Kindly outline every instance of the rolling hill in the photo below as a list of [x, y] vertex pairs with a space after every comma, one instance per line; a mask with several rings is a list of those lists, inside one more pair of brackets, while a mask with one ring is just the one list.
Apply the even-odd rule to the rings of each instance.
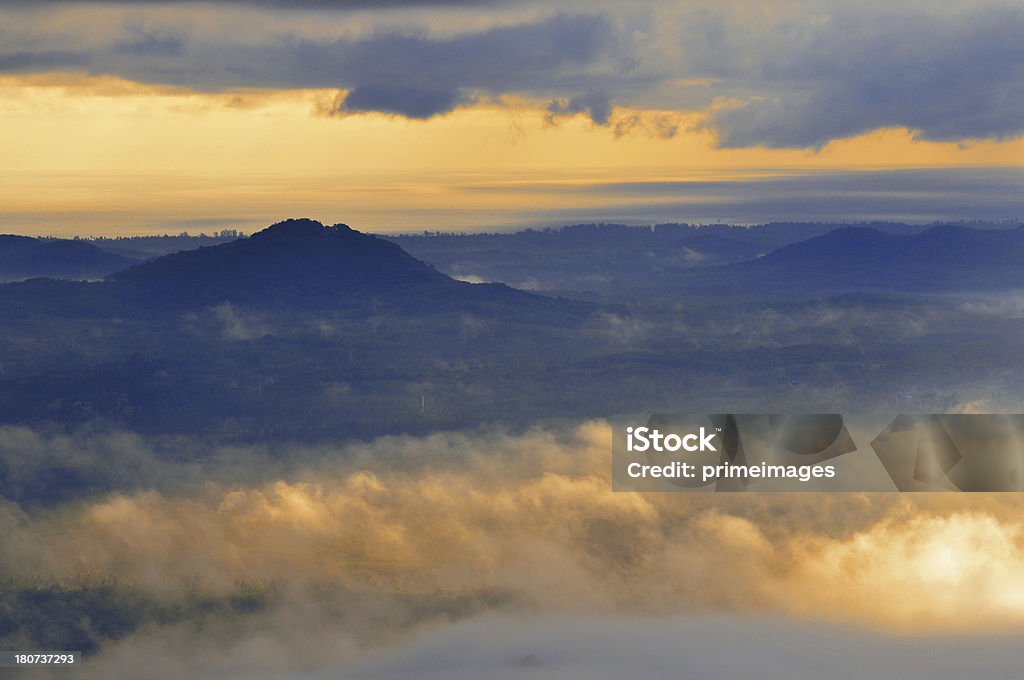
[[671, 284], [680, 289], [708, 294], [717, 291], [776, 295], [785, 292], [806, 296], [856, 291], [938, 293], [997, 291], [1024, 287], [1024, 227], [997, 230], [945, 225], [929, 228], [917, 234], [895, 234], [864, 227], [846, 227], [775, 250], [759, 258], [719, 267], [710, 267], [678, 278]]
[[77, 240], [51, 240], [12, 235], [0, 235], [0, 281], [16, 281], [39, 277], [81, 280], [98, 279], [137, 263], [136, 259], [108, 252], [87, 241]]

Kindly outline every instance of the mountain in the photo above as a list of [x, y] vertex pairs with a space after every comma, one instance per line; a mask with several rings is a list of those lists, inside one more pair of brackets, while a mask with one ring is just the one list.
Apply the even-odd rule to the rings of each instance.
[[[888, 234], [872, 229], [839, 229], [731, 266], [700, 266], [674, 271], [656, 268], [667, 249], [633, 247], [620, 252], [636, 279], [662, 287], [638, 304], [592, 305], [541, 296], [495, 284], [469, 284], [454, 280], [383, 239], [307, 220], [288, 220], [250, 237], [145, 262], [98, 282], [36, 280], [0, 285], [0, 424], [73, 428], [82, 426], [163, 434], [194, 433], [213, 440], [319, 438], [334, 440], [452, 429], [489, 421], [519, 427], [545, 418], [579, 420], [632, 410], [681, 412], [714, 404], [733, 409], [756, 408], [767, 390], [784, 410], [822, 393], [904, 409], [907, 386], [921, 385], [926, 410], [944, 410], [960, 399], [943, 385], [1020, 384], [1013, 370], [1021, 322], [961, 309], [947, 297], [892, 295], [890, 291], [958, 290], [966, 285], [1005, 286], [1021, 282], [1021, 229], [1001, 233], [942, 227], [915, 234]], [[668, 244], [687, 241], [692, 250], [732, 247], [725, 234], [680, 232]]]
[[0, 285], [0, 423], [106, 423], [139, 431], [208, 433], [212, 436], [305, 436], [314, 431], [349, 437], [426, 428], [440, 429], [467, 422], [467, 413], [521, 412], [535, 404], [548, 413], [556, 399], [542, 399], [522, 388], [533, 374], [558, 384], [561, 363], [607, 345], [614, 320], [594, 327], [595, 306], [516, 290], [501, 284], [472, 284], [453, 280], [388, 242], [339, 225], [328, 227], [310, 220], [290, 220], [232, 242], [164, 256], [117, 273], [98, 283], [39, 279]]
[[690, 279], [684, 283], [700, 288], [720, 288], [771, 291], [786, 289], [808, 293], [854, 291], [880, 291], [947, 292], [997, 290], [1024, 287], [1024, 227], [997, 230], [946, 225], [929, 228], [916, 234], [894, 234], [863, 227], [847, 227], [775, 250], [762, 257], [740, 263], [704, 270], [702, 280]]
[[[827, 234], [842, 225], [817, 223], [772, 223], [756, 226], [665, 224], [638, 226], [602, 223], [570, 225], [539, 230], [531, 229], [509, 233], [459, 234], [430, 233], [384, 237], [401, 245], [407, 252], [437, 267], [440, 271], [465, 280], [500, 281], [516, 287], [581, 299], [628, 304], [650, 301], [652, 295], [662, 300], [679, 292], [676, 283], [702, 277], [684, 270], [732, 264], [752, 259], [785, 246]], [[914, 235], [925, 227], [896, 223], [874, 222], [860, 226], [891, 235]]]
[[108, 283], [124, 301], [156, 307], [189, 307], [214, 305], [225, 302], [249, 306], [286, 306], [292, 308], [365, 308], [383, 305], [414, 312], [446, 311], [464, 305], [513, 303], [528, 306], [544, 306], [553, 301], [499, 284], [471, 284], [457, 281], [408, 254], [397, 244], [360, 232], [340, 223], [330, 227], [309, 219], [291, 219], [273, 225], [247, 238], [169, 255], [130, 268], [108, 277]]
[[0, 281], [14, 281], [39, 277], [62, 279], [98, 279], [137, 263], [136, 259], [108, 252], [87, 241], [73, 240], [47, 240], [15, 235], [0, 235]]
[[746, 237], [748, 229], [732, 227], [712, 232], [708, 228], [685, 225], [659, 225], [655, 228], [608, 224], [566, 226], [559, 229], [531, 230], [500, 234], [427, 234], [384, 237], [447, 274], [469, 280], [499, 281], [515, 287], [584, 299], [615, 299], [639, 285], [653, 273], [668, 273], [694, 267], [729, 263], [749, 259], [770, 249]]

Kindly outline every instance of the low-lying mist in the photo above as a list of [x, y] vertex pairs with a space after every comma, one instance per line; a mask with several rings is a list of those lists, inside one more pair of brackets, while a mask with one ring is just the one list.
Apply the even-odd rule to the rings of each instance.
[[74, 633], [102, 663], [121, 664], [173, 656], [196, 644], [204, 653], [167, 662], [165, 678], [193, 663], [204, 667], [312, 669], [328, 664], [349, 664], [400, 645], [415, 658], [419, 635], [476, 635], [473, 625], [436, 633], [456, 621], [483, 619], [530, 637], [526, 621], [565, 616], [584, 627], [594, 620], [648, 620], [651, 631], [704, 617], [771, 617], [798, 627], [809, 621], [878, 629], [894, 634], [969, 635], [979, 631], [1015, 633], [1024, 622], [1024, 528], [1020, 499], [1011, 495], [714, 495], [611, 493], [610, 488], [610, 426], [602, 420], [512, 433], [495, 430], [380, 439], [337, 447], [272, 446], [211, 448], [187, 439], [152, 441], [129, 433], [47, 435], [19, 427], [0, 430], [9, 499], [22, 473], [78, 459], [81, 469], [107, 464], [113, 471], [104, 490], [39, 506], [6, 500], [0, 508], [3, 641], [30, 647]]

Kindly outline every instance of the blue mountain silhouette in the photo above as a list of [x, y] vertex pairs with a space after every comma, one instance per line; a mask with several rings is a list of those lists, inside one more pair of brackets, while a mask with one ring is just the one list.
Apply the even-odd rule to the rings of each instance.
[[283, 305], [308, 308], [364, 306], [368, 304], [385, 305], [416, 312], [442, 311], [463, 305], [518, 303], [529, 307], [544, 306], [555, 301], [498, 284], [470, 284], [453, 279], [412, 256], [395, 243], [354, 230], [343, 223], [328, 227], [311, 219], [291, 219], [273, 225], [245, 239], [168, 255], [108, 276], [108, 282], [123, 300], [156, 306], [200, 306], [228, 302], [247, 305]]
[[1010, 289], [1024, 286], [1024, 228], [1000, 229], [975, 229], [962, 226], [944, 225], [930, 228], [913, 235], [886, 233], [867, 227], [845, 227], [771, 252], [760, 258], [703, 272], [708, 284], [751, 289], [789, 289], [812, 293], [819, 290], [881, 290], [927, 292], [945, 292]]
[[0, 235], [0, 280], [11, 281], [37, 277], [45, 277], [61, 279], [97, 279], [134, 264], [136, 260], [106, 251], [87, 241], [75, 240], [50, 240], [12, 235]]

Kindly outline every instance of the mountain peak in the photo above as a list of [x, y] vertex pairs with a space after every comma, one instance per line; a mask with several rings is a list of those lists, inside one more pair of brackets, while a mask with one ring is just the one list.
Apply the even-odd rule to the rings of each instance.
[[293, 305], [324, 306], [350, 303], [353, 299], [400, 298], [411, 290], [443, 292], [461, 288], [460, 284], [402, 250], [398, 245], [340, 224], [328, 227], [312, 219], [292, 219], [277, 223], [249, 237], [217, 245], [171, 254], [114, 274], [109, 278], [128, 295], [158, 303], [203, 305], [224, 302], [261, 304], [283, 302]]
[[252, 239], [304, 239], [330, 238], [357, 233], [346, 224], [338, 224], [331, 226], [325, 226], [321, 222], [306, 218], [284, 220], [253, 234]]

